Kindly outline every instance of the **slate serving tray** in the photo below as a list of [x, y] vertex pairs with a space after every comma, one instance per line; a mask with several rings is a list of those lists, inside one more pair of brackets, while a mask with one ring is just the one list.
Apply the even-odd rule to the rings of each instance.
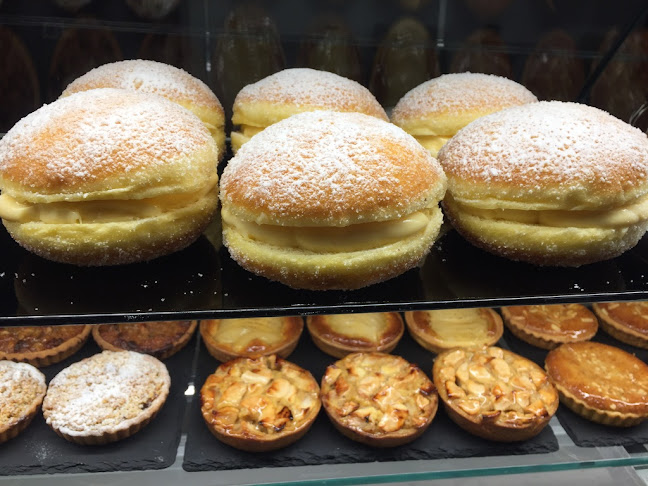
[[[449, 419], [441, 406], [429, 429], [418, 440], [406, 445], [389, 449], [375, 449], [352, 441], [334, 430], [323, 410], [309, 432], [298, 442], [284, 449], [258, 454], [241, 451], [220, 443], [207, 429], [200, 412], [200, 400], [197, 396], [192, 404], [187, 423], [187, 440], [183, 468], [188, 471], [229, 470], [233, 469], [351, 463], [361, 463], [377, 461], [391, 461], [546, 453], [558, 450], [557, 440], [549, 427], [533, 439], [519, 443], [498, 443], [481, 439], [464, 432]], [[319, 382], [327, 366], [336, 360], [317, 349], [305, 330], [297, 349], [288, 359], [309, 370]], [[434, 355], [418, 345], [407, 333], [393, 352], [418, 365], [430, 376]], [[207, 376], [215, 370], [219, 363], [209, 355], [205, 347], [201, 345], [196, 376], [196, 392], [198, 393]]]
[[[27, 429], [17, 437], [0, 445], [0, 475], [101, 472], [158, 469], [166, 468], [175, 461], [181, 434], [181, 427], [186, 400], [184, 394], [191, 370], [192, 357], [195, 351], [196, 340], [194, 337], [185, 348], [165, 361], [171, 377], [171, 387], [167, 401], [153, 421], [136, 434], [124, 440], [101, 446], [84, 446], [71, 443], [57, 436], [46, 424], [40, 412]], [[102, 351], [91, 338], [79, 352], [62, 362], [41, 369], [48, 382], [60, 371], [71, 364]]]

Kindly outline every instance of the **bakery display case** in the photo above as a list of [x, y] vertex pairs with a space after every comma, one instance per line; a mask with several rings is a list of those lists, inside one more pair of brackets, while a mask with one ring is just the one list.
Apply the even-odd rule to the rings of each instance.
[[[288, 67], [306, 67], [334, 72], [365, 85], [389, 113], [404, 94], [421, 83], [442, 74], [467, 71], [497, 74], [521, 83], [542, 100], [578, 101], [600, 108], [648, 133], [648, 6], [641, 0], [628, 1], [622, 8], [600, 0], [583, 8], [582, 2], [441, 0], [277, 1], [211, 2], [204, 0], [136, 1], [2, 0], [0, 12], [0, 137], [25, 115], [56, 99], [71, 81], [98, 65], [125, 59], [150, 59], [180, 67], [207, 84], [223, 103], [229, 134], [233, 100], [241, 88]], [[477, 248], [446, 226], [425, 259], [414, 268], [393, 279], [356, 290], [301, 291], [247, 272], [231, 258], [221, 239], [221, 220], [217, 216], [199, 239], [181, 251], [146, 262], [106, 267], [80, 267], [46, 260], [18, 246], [4, 228], [0, 229], [0, 321], [3, 326], [86, 324], [425, 310], [537, 304], [648, 300], [648, 237], [617, 258], [578, 267], [543, 267], [511, 261]], [[166, 362], [173, 380], [169, 403], [147, 429], [119, 444], [89, 448], [66, 443], [49, 430], [40, 416], [21, 437], [0, 445], [0, 484], [115, 484], [123, 482], [180, 484], [251, 484], [274, 483], [316, 484], [364, 484], [604, 468], [621, 473], [629, 466], [648, 466], [648, 425], [625, 429], [592, 424], [561, 408], [541, 435], [519, 443], [496, 443], [465, 434], [440, 412], [424, 435], [409, 445], [380, 449], [357, 444], [336, 433], [322, 413], [301, 441], [277, 452], [245, 453], [221, 444], [209, 433], [200, 414], [199, 389], [218, 364], [197, 334], [187, 347]], [[333, 359], [318, 348], [305, 332], [290, 360], [312, 372], [318, 382]], [[416, 363], [430, 376], [434, 355], [417, 344], [407, 332], [393, 352]], [[506, 332], [498, 344], [542, 365], [546, 354]], [[66, 365], [99, 351], [94, 343], [87, 343], [77, 355], [44, 369], [48, 381]], [[593, 340], [621, 347], [647, 362], [647, 350], [620, 343], [600, 330]], [[219, 166], [221, 172], [232, 155], [229, 151]]]

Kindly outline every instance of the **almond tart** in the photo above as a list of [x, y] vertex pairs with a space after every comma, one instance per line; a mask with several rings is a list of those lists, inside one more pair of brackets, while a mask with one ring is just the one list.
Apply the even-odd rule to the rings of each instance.
[[355, 441], [374, 447], [391, 447], [409, 443], [421, 435], [431, 423], [438, 408], [438, 397], [432, 382], [421, 369], [398, 356], [375, 352], [350, 354], [328, 367], [322, 380], [322, 401], [326, 412], [334, 426], [345, 436]]
[[327, 354], [341, 359], [348, 354], [355, 352], [380, 352], [389, 353], [396, 347], [404, 332], [403, 320], [397, 312], [380, 313], [346, 314], [308, 316], [306, 322], [310, 335], [317, 347]]
[[601, 328], [608, 334], [620, 341], [641, 348], [648, 349], [648, 302], [614, 302], [612, 303], [599, 303], [593, 304], [593, 309], [599, 319]]
[[92, 325], [59, 325], [55, 326], [40, 326], [8, 327], [0, 328], [0, 358], [13, 361], [25, 362], [37, 367], [43, 367], [60, 362], [77, 352], [85, 344], [90, 334]]
[[0, 443], [10, 440], [26, 429], [36, 415], [41, 405], [47, 389], [45, 377], [40, 371], [30, 364], [3, 360], [0, 363]]
[[489, 308], [463, 308], [459, 309], [446, 309], [419, 311], [410, 311], [405, 313], [405, 318], [409, 332], [419, 345], [435, 353], [440, 353], [446, 350], [458, 347], [477, 347], [494, 345], [501, 337], [503, 333], [503, 327], [502, 320], [498, 313]]
[[297, 315], [287, 317], [266, 317], [202, 320], [200, 326], [201, 336], [210, 354], [219, 361], [225, 362], [238, 357], [256, 357], [273, 354], [286, 358], [294, 351], [303, 330], [303, 319]]
[[518, 338], [534, 346], [544, 349], [552, 349], [564, 343], [589, 340], [595, 335], [598, 329], [598, 322], [595, 315], [586, 307], [580, 304], [557, 304], [555, 305], [535, 305], [502, 307], [501, 310], [506, 327]]
[[69, 441], [85, 445], [100, 445], [124, 439], [139, 431], [153, 419], [165, 402], [170, 389], [170, 379], [166, 366], [159, 360], [151, 356], [130, 351], [105, 351], [75, 363], [64, 369], [51, 380], [43, 404], [43, 414], [47, 424], [60, 436]]
[[648, 418], [648, 365], [633, 355], [615, 347], [595, 342], [588, 341], [564, 344], [548, 353], [544, 363], [549, 377], [556, 387], [560, 395], [560, 401], [573, 411], [589, 420], [606, 425], [625, 427], [636, 425]]
[[168, 358], [182, 349], [190, 340], [197, 326], [197, 321], [182, 320], [184, 321], [123, 323], [117, 324], [103, 324], [95, 326], [92, 331], [93, 338], [102, 349], [116, 351], [127, 350], [151, 355], [161, 360]]
[[526, 440], [536, 435], [547, 425], [557, 409], [559, 402], [558, 394], [545, 373], [539, 366], [527, 359], [512, 352], [494, 346], [477, 349], [454, 349], [442, 353], [436, 358], [433, 369], [433, 379], [449, 417], [458, 425], [471, 434], [490, 440], [505, 442]]
[[201, 390], [201, 411], [208, 428], [219, 441], [238, 449], [254, 452], [275, 450], [290, 445], [305, 435], [315, 420], [321, 407], [318, 384], [308, 371], [275, 355], [252, 358], [238, 358], [222, 364], [206, 380]]

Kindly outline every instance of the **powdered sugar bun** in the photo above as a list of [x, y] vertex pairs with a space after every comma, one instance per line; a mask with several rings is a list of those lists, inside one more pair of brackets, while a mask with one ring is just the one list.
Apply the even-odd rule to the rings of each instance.
[[77, 92], [100, 88], [118, 88], [159, 95], [177, 103], [189, 110], [199, 117], [211, 132], [218, 145], [221, 158], [224, 153], [225, 138], [224, 129], [224, 110], [219, 100], [206, 84], [183, 70], [167, 64], [153, 61], [139, 59], [122, 61], [102, 65], [92, 70], [70, 83], [64, 91], [61, 97], [65, 97]]
[[298, 288], [356, 288], [393, 277], [412, 267], [426, 254], [438, 233], [441, 218], [438, 203], [445, 193], [446, 179], [439, 165], [414, 139], [399, 128], [376, 118], [362, 114], [319, 111], [296, 115], [271, 126], [257, 135], [231, 159], [222, 176], [221, 191], [224, 242], [234, 259], [249, 270]]
[[614, 257], [635, 245], [648, 228], [648, 140], [642, 132], [598, 109], [583, 105], [553, 101], [535, 103], [508, 109], [479, 119], [460, 131], [439, 153], [439, 159], [449, 179], [449, 188], [444, 204], [448, 217], [463, 235], [478, 246], [500, 255], [533, 263], [553, 265], [579, 265]]
[[217, 147], [208, 131], [195, 115], [162, 97], [116, 89], [105, 88], [78, 93], [45, 106], [20, 121], [0, 142], [0, 215], [9, 232], [22, 246], [47, 259], [82, 265], [109, 265], [145, 260], [176, 251], [194, 241], [208, 223], [217, 205]]
[[284, 69], [255, 83], [246, 86], [238, 93], [234, 102], [232, 123], [241, 128], [232, 132], [232, 145], [235, 152], [255, 134], [267, 127], [294, 114], [317, 110], [330, 110], [344, 112], [359, 112], [388, 121], [387, 114], [368, 89], [356, 82], [333, 73], [306, 68]]
[[537, 98], [525, 87], [504, 77], [477, 73], [460, 73], [458, 74], [447, 74], [430, 80], [409, 91], [396, 105], [391, 116], [392, 122], [405, 130], [416, 138], [436, 156], [440, 147], [460, 129], [478, 118], [509, 107], [535, 102]]

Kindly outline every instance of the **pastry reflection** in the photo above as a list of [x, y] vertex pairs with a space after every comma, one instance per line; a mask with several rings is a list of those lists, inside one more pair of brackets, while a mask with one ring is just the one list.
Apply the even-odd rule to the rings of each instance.
[[319, 18], [308, 31], [312, 34], [301, 43], [297, 59], [297, 66], [306, 67], [318, 70], [328, 71], [358, 82], [362, 83], [362, 70], [359, 50], [353, 39], [351, 31], [342, 18], [334, 15], [326, 15]]
[[500, 14], [511, 4], [512, 0], [465, 0], [465, 3], [474, 14], [483, 19], [488, 19], [496, 17]]
[[126, 0], [126, 3], [131, 10], [138, 16], [144, 19], [151, 20], [158, 20], [163, 18], [170, 14], [179, 4], [181, 0]]
[[170, 34], [151, 34], [145, 36], [138, 50], [138, 58], [143, 59], [156, 61], [175, 66], [182, 69], [200, 78], [200, 73], [198, 69], [194, 69], [194, 63], [192, 62], [194, 58], [190, 37]]
[[13, 31], [0, 25], [0, 132], [7, 132], [19, 119], [38, 108], [40, 101], [40, 88], [35, 66], [29, 53], [23, 42]]
[[511, 62], [504, 43], [496, 30], [489, 28], [484, 28], [476, 31], [469, 36], [464, 42], [461, 48], [457, 51], [453, 57], [450, 68], [450, 72], [469, 72], [489, 74], [493, 74], [505, 77], [512, 78], [512, 69]]
[[59, 7], [71, 13], [75, 13], [83, 7], [90, 3], [93, 0], [52, 0], [53, 3]]
[[534, 51], [527, 59], [521, 82], [541, 100], [575, 101], [583, 87], [585, 72], [583, 60], [578, 57], [576, 44], [572, 37], [563, 30], [553, 30], [543, 35], [536, 45]]
[[374, 60], [369, 87], [380, 103], [386, 107], [393, 107], [405, 93], [427, 80], [440, 75], [438, 60], [432, 37], [425, 26], [414, 18], [405, 17], [395, 22], [390, 28], [377, 50]]

